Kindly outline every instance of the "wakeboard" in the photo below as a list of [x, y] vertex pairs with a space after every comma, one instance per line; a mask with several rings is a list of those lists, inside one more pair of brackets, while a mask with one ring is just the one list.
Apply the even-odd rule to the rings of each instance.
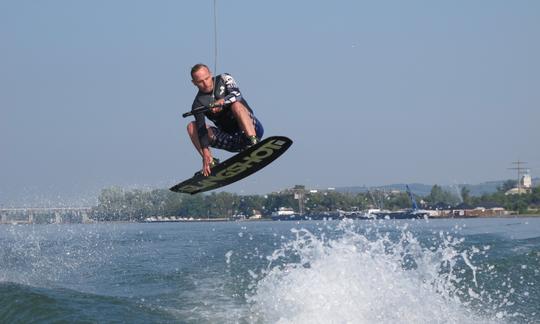
[[171, 191], [183, 193], [195, 194], [219, 188], [230, 184], [240, 180], [260, 170], [275, 160], [280, 156], [292, 145], [293, 141], [287, 137], [279, 136], [273, 136], [267, 138], [260, 142], [235, 155], [212, 168], [210, 176], [205, 176], [200, 173], [170, 188]]

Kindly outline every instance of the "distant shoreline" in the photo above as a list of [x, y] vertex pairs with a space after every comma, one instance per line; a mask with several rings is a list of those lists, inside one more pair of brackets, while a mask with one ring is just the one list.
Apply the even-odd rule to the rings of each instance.
[[[137, 223], [192, 223], [215, 222], [257, 222], [264, 221], [277, 222], [271, 218], [249, 219], [239, 220], [223, 218], [211, 218], [209, 219], [178, 220], [160, 221], [148, 221], [134, 222]], [[540, 218], [540, 214], [532, 214], [530, 215], [511, 215], [489, 216], [463, 217], [464, 216], [452, 217], [430, 217], [429, 220], [445, 219], [499, 219], [532, 218]], [[350, 218], [336, 218], [330, 217], [329, 220], [352, 219]], [[293, 220], [292, 222], [299, 221], [297, 222], [302, 222], [310, 219], [304, 220]], [[388, 220], [382, 218], [376, 220]], [[281, 220], [285, 221], [289, 222], [289, 220]], [[358, 219], [361, 220], [367, 220], [365, 219]], [[424, 220], [422, 219], [415, 219], [418, 220]]]
[[[83, 224], [87, 225], [96, 224], [146, 224], [157, 223], [161, 224], [166, 223], [205, 223], [228, 222], [259, 222], [263, 221], [272, 222], [277, 222], [269, 218], [251, 219], [237, 220], [225, 218], [208, 218], [202, 219], [185, 220], [153, 221], [91, 221], [86, 223], [82, 223], [40, 224], [38, 225], [57, 225], [74, 224], [78, 225]], [[540, 218], [540, 214], [522, 214], [518, 215], [511, 215], [489, 216], [467, 217], [460, 216], [456, 217], [430, 217], [428, 220], [467, 219], [513, 219]], [[30, 224], [22, 222], [18, 222], [16, 223], [0, 223], [0, 225], [37, 225], [35, 224]], [[307, 220], [296, 220], [292, 222], [302, 222]], [[339, 220], [341, 219], [333, 218], [331, 220]], [[380, 220], [388, 220], [386, 219], [377, 219]], [[416, 220], [422, 220], [421, 218]]]
[[527, 215], [529, 214], [525, 215], [507, 215], [487, 216], [457, 216], [451, 217], [447, 216], [439, 217], [430, 217], [429, 220], [442, 219], [502, 219], [506, 218], [510, 219], [515, 218], [535, 218], [540, 217], [540, 215], [536, 214]]

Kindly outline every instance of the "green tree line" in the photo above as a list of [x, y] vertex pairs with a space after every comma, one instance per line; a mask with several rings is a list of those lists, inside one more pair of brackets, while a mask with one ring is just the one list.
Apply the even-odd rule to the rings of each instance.
[[464, 202], [473, 206], [484, 206], [490, 204], [496, 204], [508, 210], [517, 212], [521, 214], [527, 213], [529, 209], [536, 210], [540, 209], [540, 187], [533, 187], [530, 193], [522, 194], [506, 195], [505, 193], [511, 188], [515, 187], [516, 181], [514, 180], [508, 180], [494, 193], [488, 194], [484, 194], [478, 197], [470, 196], [466, 189], [462, 187], [462, 194]]
[[[209, 218], [221, 218], [241, 214], [248, 216], [259, 213], [266, 217], [281, 207], [289, 207], [299, 212], [299, 201], [295, 197], [295, 190], [287, 190], [282, 192], [263, 195], [241, 195], [225, 192], [191, 195], [175, 193], [165, 189], [147, 190], [127, 190], [116, 187], [103, 189], [98, 198], [98, 203], [93, 212], [95, 219], [105, 221], [140, 221], [153, 216], [167, 216]], [[305, 192], [301, 186], [296, 188], [304, 191], [304, 213], [318, 213], [339, 210], [361, 210], [369, 208], [381, 208], [393, 210], [404, 208], [411, 208], [411, 202], [406, 192], [392, 192], [374, 191], [359, 193], [349, 193], [334, 191]], [[498, 205], [504, 208], [522, 213], [526, 212], [529, 207], [540, 207], [540, 187], [535, 187], [531, 193], [518, 195], [505, 195], [506, 190], [513, 185], [510, 180], [494, 193], [477, 196], [471, 196], [469, 191], [466, 187], [462, 187], [460, 192], [451, 193], [438, 185], [433, 186], [429, 195], [423, 197], [414, 195], [416, 200], [423, 209], [440, 204], [451, 206], [455, 206], [461, 203], [472, 206]]]

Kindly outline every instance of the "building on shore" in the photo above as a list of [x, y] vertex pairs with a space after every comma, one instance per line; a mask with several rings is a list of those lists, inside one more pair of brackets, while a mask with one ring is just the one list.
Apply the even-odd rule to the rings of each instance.
[[523, 194], [527, 194], [532, 192], [533, 183], [532, 182], [532, 178], [529, 172], [523, 174], [519, 180], [518, 183], [517, 187], [511, 189], [507, 191], [506, 191], [505, 195]]
[[457, 218], [480, 217], [498, 217], [510, 215], [510, 212], [505, 209], [505, 208], [494, 203], [485, 203], [481, 206], [473, 206], [463, 203], [456, 206], [439, 206], [435, 208], [433, 213], [430, 213], [430, 218]]

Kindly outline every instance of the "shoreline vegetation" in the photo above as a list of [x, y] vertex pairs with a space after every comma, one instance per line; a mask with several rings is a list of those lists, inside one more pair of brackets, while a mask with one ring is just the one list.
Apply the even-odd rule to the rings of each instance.
[[[297, 213], [306, 214], [317, 214], [338, 211], [360, 211], [372, 208], [383, 208], [389, 210], [396, 210], [412, 208], [412, 202], [407, 192], [399, 191], [382, 192], [377, 190], [361, 193], [350, 193], [331, 190], [306, 190], [304, 186], [298, 185], [293, 188], [264, 195], [241, 195], [226, 192], [192, 195], [174, 193], [166, 189], [144, 190], [127, 190], [117, 187], [103, 189], [99, 197], [97, 206], [92, 208], [92, 221], [131, 221], [140, 222], [151, 217], [176, 217], [179, 221], [202, 220], [209, 221], [221, 219], [256, 218], [268, 219], [274, 211], [284, 207], [292, 209]], [[433, 186], [429, 195], [425, 196], [413, 195], [421, 209], [446, 209], [459, 208], [463, 209], [486, 208], [502, 208], [508, 213], [502, 217], [534, 217], [540, 215], [540, 186], [532, 188], [531, 192], [515, 195], [505, 195], [507, 191], [514, 186], [515, 181], [508, 180], [493, 193], [473, 197], [465, 186], [459, 193], [450, 192], [437, 185]], [[459, 214], [451, 217], [458, 218]]]
[[[435, 184], [427, 195], [414, 195], [402, 190], [389, 190], [373, 189], [363, 192], [348, 192], [331, 189], [325, 190], [309, 190], [301, 185], [288, 189], [263, 195], [242, 195], [225, 192], [215, 192], [193, 195], [175, 193], [165, 189], [143, 190], [129, 190], [118, 187], [102, 189], [96, 206], [75, 208], [10, 208], [0, 209], [0, 224], [41, 224], [113, 222], [213, 222], [236, 220], [257, 220], [282, 219], [279, 215], [273, 218], [273, 213], [284, 210], [295, 215], [291, 220], [309, 219], [372, 218], [373, 212], [382, 218], [389, 214], [396, 215], [413, 212], [415, 218], [427, 216], [431, 219], [460, 218], [540, 217], [540, 186], [536, 186], [521, 194], [506, 194], [515, 187], [516, 181], [508, 180], [500, 185], [495, 192], [479, 195], [472, 195], [467, 187], [461, 187], [461, 190], [448, 190]], [[413, 199], [417, 204], [419, 210], [413, 210]]]

